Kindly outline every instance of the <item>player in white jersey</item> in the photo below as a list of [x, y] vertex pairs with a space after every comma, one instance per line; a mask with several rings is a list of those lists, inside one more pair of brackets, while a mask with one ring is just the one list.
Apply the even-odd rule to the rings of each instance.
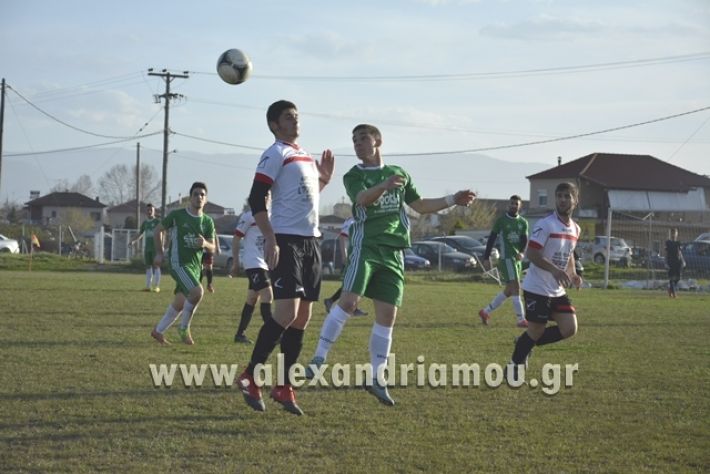
[[[573, 252], [580, 235], [580, 228], [572, 219], [572, 213], [579, 199], [577, 186], [571, 183], [560, 183], [555, 190], [556, 211], [535, 224], [530, 237], [526, 254], [530, 261], [530, 266], [522, 285], [526, 309], [526, 318], [529, 325], [526, 331], [517, 339], [511, 361], [506, 372], [506, 376], [518, 382], [523, 378], [519, 373], [521, 367], [525, 367], [529, 355], [533, 347], [557, 342], [575, 335], [577, 330], [576, 311], [566, 293], [566, 289], [572, 285], [579, 288], [583, 279], [576, 273]], [[557, 325], [546, 327], [548, 321], [555, 321]]]
[[234, 342], [252, 344], [245, 334], [245, 332], [250, 322], [257, 302], [261, 299], [260, 310], [263, 322], [272, 317], [271, 306], [273, 295], [270, 279], [268, 273], [268, 266], [263, 257], [264, 238], [253, 217], [251, 211], [246, 211], [241, 215], [235, 230], [232, 245], [232, 267], [230, 272], [232, 276], [238, 276], [240, 264], [240, 244], [243, 239], [244, 254], [242, 264], [249, 282], [246, 301], [243, 307], [237, 331], [234, 338]]
[[[344, 221], [338, 237], [338, 245], [340, 249], [340, 256], [342, 260], [343, 269], [343, 273], [347, 265], [349, 252], [349, 231], [355, 220], [351, 217]], [[327, 315], [330, 311], [333, 303], [339, 299], [343, 289], [342, 285], [329, 297], [324, 300], [324, 304]], [[358, 308], [356, 308], [352, 316], [366, 316], [368, 313]]]
[[[273, 316], [265, 322], [259, 333], [247, 368], [240, 376], [237, 383], [248, 405], [259, 412], [265, 410], [260, 388], [253, 378], [255, 367], [266, 362], [279, 341], [284, 363], [284, 373], [289, 375], [289, 369], [296, 363], [302, 347], [304, 332], [311, 315], [312, 303], [319, 300], [321, 281], [321, 261], [318, 224], [319, 192], [330, 182], [334, 167], [334, 156], [330, 150], [324, 151], [319, 163], [296, 143], [299, 136], [299, 120], [297, 108], [292, 102], [281, 100], [272, 104], [267, 111], [267, 125], [277, 141], [263, 153], [258, 164], [249, 199], [249, 203], [255, 220], [264, 237], [264, 258], [270, 270], [275, 302]], [[270, 396], [292, 414], [302, 415], [302, 411], [296, 404], [292, 386], [288, 378], [285, 384], [274, 386]], [[267, 214], [266, 202], [271, 191], [271, 216]]]

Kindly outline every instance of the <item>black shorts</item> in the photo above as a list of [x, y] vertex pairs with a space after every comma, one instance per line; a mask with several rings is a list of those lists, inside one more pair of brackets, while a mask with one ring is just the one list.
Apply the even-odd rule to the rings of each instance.
[[570, 299], [566, 294], [559, 297], [551, 297], [524, 291], [523, 293], [525, 305], [525, 316], [527, 321], [545, 324], [549, 321], [550, 317], [553, 313], [567, 313], [574, 314], [576, 311]]
[[288, 299], [299, 298], [310, 301], [318, 301], [320, 296], [321, 278], [321, 261], [320, 244], [316, 238], [284, 234], [276, 234], [276, 240], [280, 250], [278, 265], [270, 273], [274, 295], [274, 299]]
[[677, 264], [669, 266], [668, 275], [670, 280], [680, 280], [681, 276], [682, 267], [680, 263]]
[[214, 259], [214, 254], [204, 251], [202, 257], [202, 264], [205, 265], [209, 266], [213, 265]]
[[260, 268], [253, 268], [249, 269], [246, 269], [245, 272], [249, 281], [248, 290], [259, 291], [270, 286], [271, 282], [269, 278], [268, 271], [264, 269]]

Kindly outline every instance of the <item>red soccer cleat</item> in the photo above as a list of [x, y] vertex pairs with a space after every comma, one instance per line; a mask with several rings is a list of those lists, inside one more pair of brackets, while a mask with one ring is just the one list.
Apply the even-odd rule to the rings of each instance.
[[295, 394], [291, 385], [287, 384], [282, 386], [275, 386], [270, 393], [271, 398], [282, 405], [286, 411], [299, 416], [303, 415], [303, 411], [297, 406], [295, 399]]

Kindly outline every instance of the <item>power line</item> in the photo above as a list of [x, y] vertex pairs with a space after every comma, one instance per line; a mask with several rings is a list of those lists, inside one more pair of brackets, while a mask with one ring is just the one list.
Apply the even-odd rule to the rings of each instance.
[[[388, 82], [392, 81], [405, 82], [452, 81], [511, 78], [545, 75], [566, 74], [641, 67], [673, 63], [706, 60], [710, 59], [710, 51], [672, 56], [588, 64], [572, 66], [557, 66], [553, 67], [503, 71], [442, 74], [416, 75], [368, 76], [323, 76], [265, 75], [253, 74], [253, 77], [263, 80], [317, 81], [350, 82]], [[216, 75], [216, 72], [209, 72], [189, 71], [193, 74]]]
[[[575, 139], [603, 134], [669, 120], [705, 111], [710, 110], [710, 105], [700, 108], [676, 114], [660, 117], [645, 121], [595, 131], [541, 140], [520, 143], [460, 150], [442, 151], [435, 151], [415, 153], [387, 153], [388, 156], [397, 156], [401, 157], [439, 155], [458, 154], [465, 154], [514, 148], [545, 144]], [[178, 132], [172, 132], [176, 135], [200, 141], [246, 149], [263, 151], [263, 147], [257, 147], [226, 142], [204, 138]], [[352, 154], [345, 154], [341, 153], [340, 156], [356, 156]]]
[[[544, 144], [575, 139], [595, 135], [603, 134], [669, 120], [705, 111], [710, 109], [710, 105], [700, 108], [680, 113], [653, 119], [646, 121], [614, 127], [596, 131], [549, 139], [513, 144], [462, 150], [450, 151], [419, 153], [388, 153], [389, 156], [399, 156], [403, 157], [410, 156], [440, 155], [447, 154], [463, 154], [479, 152], [514, 148]], [[347, 156], [355, 156], [353, 155], [344, 155]]]
[[28, 99], [21, 94], [15, 89], [8, 85], [7, 87], [15, 93], [19, 97], [34, 109], [58, 123], [76, 131], [90, 135], [102, 138], [117, 139], [132, 139], [133, 137], [120, 136], [116, 136], [100, 134], [79, 128], [68, 123], [63, 121], [60, 119], [45, 111], [33, 103]]
[[162, 131], [158, 131], [147, 134], [134, 136], [119, 140], [97, 144], [83, 146], [71, 147], [59, 149], [17, 153], [8, 153], [4, 156], [12, 157], [16, 157], [38, 155], [58, 153], [73, 151], [78, 151], [110, 145], [132, 141], [143, 138], [162, 134]]

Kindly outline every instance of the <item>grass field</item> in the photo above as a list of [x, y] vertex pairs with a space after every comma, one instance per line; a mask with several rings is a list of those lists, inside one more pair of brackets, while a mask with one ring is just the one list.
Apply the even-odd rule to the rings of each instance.
[[[312, 472], [335, 471], [402, 472], [421, 471], [496, 472], [519, 471], [544, 472], [602, 471], [607, 472], [707, 472], [710, 468], [710, 295], [684, 293], [675, 301], [658, 292], [588, 290], [571, 294], [579, 313], [580, 331], [574, 339], [534, 350], [529, 371], [539, 374], [544, 363], [580, 364], [572, 386], [550, 397], [537, 388], [465, 388], [395, 387], [390, 391], [398, 404], [387, 408], [361, 389], [302, 388], [297, 399], [307, 415], [295, 418], [267, 400], [267, 413], [256, 413], [245, 405], [239, 392], [206, 382], [201, 388], [170, 387], [154, 388], [148, 368], [150, 363], [245, 364], [252, 348], [231, 343], [246, 287], [245, 279], [217, 279], [217, 292], [203, 300], [193, 324], [194, 348], [175, 343], [164, 348], [154, 343], [148, 334], [170, 301], [171, 280], [164, 280], [162, 294], [142, 293], [142, 275], [79, 272], [0, 272], [2, 310], [0, 396], [2, 406], [0, 470], [90, 472], [100, 470], [138, 472]], [[505, 363], [510, 357], [513, 337], [517, 335], [509, 301], [495, 314], [491, 327], [482, 327], [475, 312], [497, 292], [496, 286], [474, 283], [432, 282], [416, 276], [409, 284], [396, 329], [393, 350], [399, 365], [424, 356], [426, 363]], [[367, 363], [371, 317], [351, 319], [328, 362]], [[310, 359], [324, 314], [319, 303], [305, 341], [302, 363]], [[257, 335], [257, 315], [247, 334]], [[324, 292], [332, 292], [338, 283], [325, 283]]]

